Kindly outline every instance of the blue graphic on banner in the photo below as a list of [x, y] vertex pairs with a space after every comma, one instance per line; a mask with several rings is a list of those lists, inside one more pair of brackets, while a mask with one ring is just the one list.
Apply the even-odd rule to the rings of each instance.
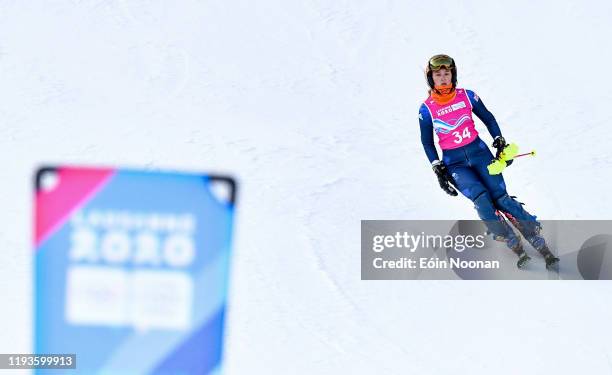
[[[118, 170], [94, 195], [90, 197], [37, 246], [35, 257], [35, 353], [76, 353], [77, 370], [70, 370], [70, 374], [201, 374], [218, 373], [221, 367], [223, 331], [234, 204], [221, 198], [214, 192], [212, 180], [203, 175], [159, 173]], [[35, 370], [36, 374], [58, 374], [57, 370]]]

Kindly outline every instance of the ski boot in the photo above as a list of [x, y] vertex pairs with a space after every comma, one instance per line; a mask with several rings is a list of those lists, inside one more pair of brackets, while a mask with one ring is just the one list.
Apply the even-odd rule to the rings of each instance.
[[537, 249], [538, 251], [544, 258], [546, 266], [546, 269], [551, 270], [557, 269], [560, 259], [553, 254], [548, 248], [545, 244], [544, 247], [540, 249]]
[[556, 269], [558, 262], [561, 260], [553, 254], [549, 249], [546, 243], [544, 238], [538, 234], [533, 234], [529, 237], [526, 237], [526, 239], [544, 258], [547, 270]]
[[[520, 243], [520, 238], [517, 238], [516, 244], [512, 245], [511, 249], [519, 258], [517, 262], [517, 267], [522, 270], [531, 259], [524, 249], [521, 242]], [[508, 245], [511, 246], [510, 241], [509, 241]]]
[[527, 263], [531, 260], [531, 257], [523, 250], [522, 254], [519, 255], [519, 259], [517, 262], [517, 266], [519, 269], [523, 269]]

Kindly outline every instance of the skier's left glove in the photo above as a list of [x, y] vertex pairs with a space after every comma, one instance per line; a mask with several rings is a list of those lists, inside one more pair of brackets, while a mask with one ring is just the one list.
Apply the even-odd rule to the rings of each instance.
[[[492, 146], [497, 149], [496, 156], [495, 154], [495, 159], [499, 159], [500, 155], [503, 151], [507, 144], [505, 140], [502, 136], [497, 136], [494, 140]], [[507, 160], [506, 163], [506, 167], [511, 165], [513, 162], [513, 160]]]

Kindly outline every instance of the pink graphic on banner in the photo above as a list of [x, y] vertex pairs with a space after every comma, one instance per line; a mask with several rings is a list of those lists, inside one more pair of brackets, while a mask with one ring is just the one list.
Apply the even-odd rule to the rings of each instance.
[[56, 169], [57, 179], [57, 185], [47, 190], [43, 189], [36, 190], [35, 241], [36, 248], [47, 238], [53, 233], [60, 228], [63, 223], [69, 218], [70, 214], [83, 205], [105, 186], [112, 176], [115, 170], [108, 168], [81, 168], [65, 167]]

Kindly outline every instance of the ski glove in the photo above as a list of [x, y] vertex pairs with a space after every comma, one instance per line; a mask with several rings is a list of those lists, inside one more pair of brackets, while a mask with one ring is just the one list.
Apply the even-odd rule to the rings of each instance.
[[[507, 145], [505, 139], [501, 136], [499, 136], [495, 138], [493, 143], [492, 146], [497, 149], [496, 156], [495, 154], [495, 159], [499, 159], [502, 152]], [[511, 165], [513, 162], [512, 158], [511, 160], [506, 160], [506, 167]]]
[[458, 194], [456, 190], [451, 186], [454, 182], [446, 167], [443, 162], [437, 161], [431, 166], [436, 174], [439, 183], [441, 188], [448, 194], [452, 196], [457, 196]]

